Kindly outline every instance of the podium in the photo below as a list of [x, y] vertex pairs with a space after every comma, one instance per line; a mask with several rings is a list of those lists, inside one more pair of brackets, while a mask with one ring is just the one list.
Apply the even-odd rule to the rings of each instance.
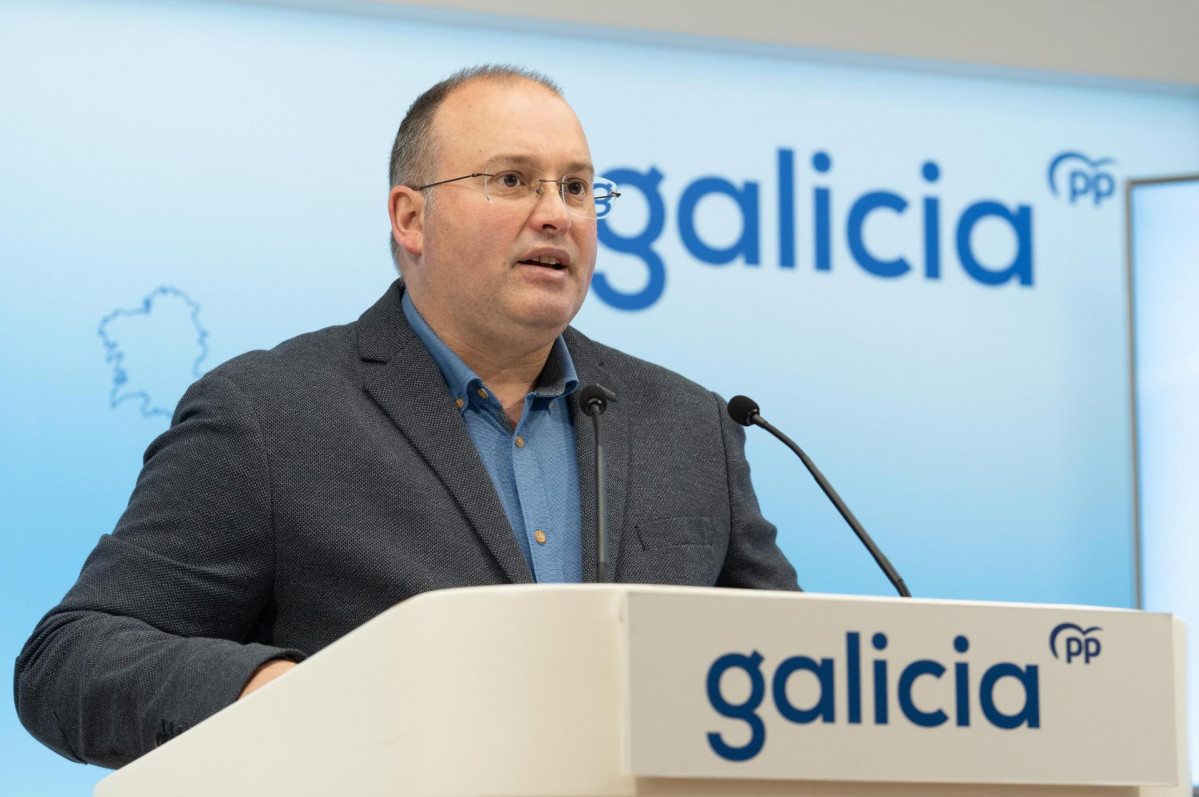
[[432, 591], [395, 606], [259, 690], [99, 782], [96, 797], [186, 796], [473, 795], [613, 797], [620, 795], [1134, 795], [1152, 797], [1191, 795], [1185, 736], [1184, 627], [1169, 615], [1089, 607], [838, 596], [636, 585], [511, 586]]

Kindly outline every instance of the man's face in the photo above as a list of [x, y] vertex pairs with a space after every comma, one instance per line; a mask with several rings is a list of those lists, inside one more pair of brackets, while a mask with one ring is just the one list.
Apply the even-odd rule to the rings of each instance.
[[[596, 221], [567, 213], [555, 183], [546, 183], [535, 204], [510, 205], [487, 202], [481, 177], [436, 187], [435, 205], [423, 215], [420, 257], [406, 269], [406, 277], [421, 312], [443, 335], [466, 338], [465, 343], [516, 341], [550, 342], [576, 315], [587, 293], [597, 253]], [[535, 185], [538, 178], [556, 180], [567, 174], [592, 177], [591, 155], [581, 125], [565, 101], [538, 83], [480, 79], [454, 90], [435, 114], [433, 127], [438, 153], [434, 182], [474, 172], [519, 168]], [[551, 257], [563, 265], [559, 269], [532, 261]]]

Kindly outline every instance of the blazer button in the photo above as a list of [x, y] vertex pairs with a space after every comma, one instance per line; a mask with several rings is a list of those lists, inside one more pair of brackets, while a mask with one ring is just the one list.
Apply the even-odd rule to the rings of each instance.
[[539, 529], [535, 531], [534, 536], [535, 539], [538, 544], [545, 544], [547, 540], [547, 536], [543, 530]]

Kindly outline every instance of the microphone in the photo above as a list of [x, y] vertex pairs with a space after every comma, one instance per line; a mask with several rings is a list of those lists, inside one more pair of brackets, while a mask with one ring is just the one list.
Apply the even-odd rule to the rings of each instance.
[[757, 403], [744, 395], [736, 395], [728, 403], [728, 415], [737, 423], [744, 426], [756, 425], [762, 427], [790, 448], [801, 460], [822, 490], [870, 553], [900, 596], [911, 597], [910, 593], [894, 567], [857, 520], [816, 466], [800, 447], [762, 417]]
[[605, 411], [609, 403], [616, 400], [616, 395], [596, 382], [579, 389], [578, 399], [583, 411], [592, 418], [595, 438], [595, 454], [596, 488], [595, 502], [597, 515], [597, 583], [604, 583], [607, 579], [608, 560], [606, 518], [606, 497], [605, 470], [600, 417]]
[[607, 409], [607, 403], [616, 401], [616, 396], [610, 391], [597, 383], [593, 383], [580, 389], [578, 399], [585, 412], [594, 417], [593, 412], [601, 414]]

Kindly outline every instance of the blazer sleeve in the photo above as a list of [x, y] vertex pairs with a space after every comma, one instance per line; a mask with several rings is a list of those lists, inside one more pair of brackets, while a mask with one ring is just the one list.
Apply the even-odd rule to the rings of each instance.
[[730, 533], [728, 550], [716, 586], [799, 591], [796, 570], [777, 546], [777, 528], [762, 516], [750, 478], [750, 469], [745, 454], [745, 430], [729, 418], [724, 400], [714, 393], [725, 452], [727, 483], [730, 505]]
[[34, 736], [67, 758], [111, 767], [121, 766], [234, 702], [257, 666], [272, 658], [303, 659], [303, 652], [248, 642], [273, 597], [274, 564], [270, 464], [258, 422], [244, 393], [228, 378], [211, 373], [192, 386], [179, 403], [170, 429], [150, 444], [131, 500], [113, 533], [102, 537], [66, 597], [40, 621], [17, 659], [13, 685], [19, 718]]

